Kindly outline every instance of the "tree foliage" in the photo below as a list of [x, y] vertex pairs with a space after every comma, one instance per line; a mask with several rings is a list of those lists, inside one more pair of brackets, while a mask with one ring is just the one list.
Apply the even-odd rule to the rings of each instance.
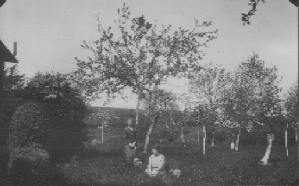
[[17, 91], [23, 88], [24, 88], [25, 82], [25, 76], [22, 74], [20, 74], [17, 68], [17, 65], [12, 65], [14, 66], [9, 67], [4, 70], [3, 85], [4, 85], [3, 90], [10, 93], [13, 93], [13, 91]]
[[248, 3], [250, 7], [250, 10], [246, 13], [242, 13], [241, 16], [242, 14], [242, 19], [243, 25], [249, 25], [251, 23], [250, 20], [252, 16], [254, 16], [257, 10], [258, 5], [261, 3], [265, 3], [265, 0], [249, 0], [249, 3]]
[[152, 91], [151, 90], [151, 94], [147, 94], [146, 93], [144, 102], [145, 108], [148, 114], [152, 111], [158, 112], [162, 114], [165, 112], [176, 110], [178, 110], [178, 106], [176, 103], [176, 97], [174, 93], [166, 91], [162, 89], [157, 89]]
[[298, 86], [296, 83], [293, 87], [292, 86], [288, 92], [286, 100], [284, 104], [286, 110], [286, 114], [288, 121], [289, 122], [294, 125], [296, 123], [298, 123], [298, 115], [299, 111], [298, 109], [299, 105], [298, 98]]
[[95, 112], [91, 113], [89, 117], [90, 117], [91, 120], [96, 120], [97, 124], [98, 122], [98, 127], [99, 127], [104, 123], [105, 126], [104, 127], [107, 125], [109, 125], [118, 118], [115, 113], [109, 110], [105, 110], [101, 111], [102, 110]]
[[[209, 118], [215, 121], [215, 117], [216, 114], [222, 106], [222, 102], [223, 94], [228, 87], [229, 87], [231, 78], [230, 79], [230, 74], [226, 72], [224, 68], [218, 65], [206, 64], [201, 72], [193, 74], [190, 79], [190, 92], [194, 95], [195, 103], [195, 107], [201, 116], [200, 119]], [[211, 117], [210, 114], [215, 116]], [[209, 121], [210, 124], [213, 121]]]
[[82, 120], [84, 116], [85, 110], [86, 110], [84, 101], [80, 94], [79, 90], [71, 84], [71, 79], [70, 81], [68, 75], [62, 74], [56, 73], [58, 74], [48, 73], [38, 73], [30, 80], [25, 88], [24, 96], [29, 99], [36, 99], [45, 103], [49, 107], [53, 109], [50, 109], [56, 117], [65, 117], [69, 116], [70, 119], [75, 120]]
[[279, 95], [281, 90], [279, 86], [279, 79], [277, 75], [277, 71], [276, 67], [267, 67], [263, 61], [259, 59], [258, 55], [255, 54], [246, 61], [241, 63], [235, 73], [231, 89], [232, 92], [231, 96], [227, 97], [224, 101], [227, 105], [225, 107], [226, 116], [233, 121], [239, 122], [241, 124], [245, 127], [249, 124], [253, 123], [262, 125], [265, 124], [271, 129], [271, 123], [270, 119], [279, 116], [281, 113], [281, 101]]
[[[256, 13], [258, 6], [260, 6], [261, 3], [265, 3], [267, 1], [263, 0], [249, 0], [248, 4], [250, 7], [249, 11], [247, 13], [243, 13], [240, 15], [242, 15], [241, 19], [243, 23], [243, 25], [247, 25], [251, 24], [251, 21], [250, 20]], [[299, 4], [298, 0], [290, 0], [288, 1], [294, 5], [294, 6], [298, 7], [299, 5]]]
[[131, 88], [139, 97], [144, 98], [145, 94], [159, 85], [170, 76], [184, 75], [189, 71], [197, 71], [201, 68], [199, 62], [204, 55], [201, 49], [206, 46], [209, 41], [215, 39], [216, 30], [210, 30], [211, 22], [204, 22], [200, 24], [197, 20], [193, 29], [186, 29], [182, 28], [174, 29], [171, 25], [163, 26], [159, 26], [152, 24], [143, 16], [132, 18], [128, 7], [124, 4], [122, 8], [118, 10], [118, 18], [116, 21], [116, 27], [111, 27], [105, 28], [99, 22], [99, 38], [91, 44], [84, 42], [82, 47], [92, 52], [93, 56], [85, 60], [77, 59], [77, 71], [74, 73], [78, 84], [84, 87], [86, 96], [90, 98], [98, 97], [98, 94], [103, 92], [112, 95], [127, 87]]
[[2, 103], [0, 106], [0, 118], [1, 128], [1, 132], [5, 132], [0, 135], [6, 137], [6, 128], [8, 125], [10, 119], [17, 105], [18, 106], [22, 101], [22, 96], [19, 95], [22, 91], [24, 87], [25, 82], [25, 78], [24, 75], [20, 74], [17, 69], [17, 65], [12, 65], [14, 66], [9, 67], [4, 70], [3, 81], [3, 88], [4, 94], [2, 94]]

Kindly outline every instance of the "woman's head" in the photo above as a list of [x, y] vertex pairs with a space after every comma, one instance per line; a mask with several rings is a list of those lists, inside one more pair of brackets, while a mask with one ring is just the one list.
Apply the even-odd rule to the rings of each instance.
[[159, 155], [161, 153], [160, 149], [161, 149], [159, 145], [154, 145], [152, 148], [152, 154], [157, 155]]
[[127, 121], [127, 125], [131, 127], [133, 124], [133, 120], [130, 116]]

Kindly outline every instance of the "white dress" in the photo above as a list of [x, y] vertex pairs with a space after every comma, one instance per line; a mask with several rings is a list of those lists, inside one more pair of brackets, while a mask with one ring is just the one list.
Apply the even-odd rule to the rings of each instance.
[[155, 155], [151, 155], [149, 158], [149, 162], [146, 170], [144, 171], [150, 176], [156, 176], [163, 168], [165, 164], [165, 158], [163, 154], [159, 154], [158, 156]]

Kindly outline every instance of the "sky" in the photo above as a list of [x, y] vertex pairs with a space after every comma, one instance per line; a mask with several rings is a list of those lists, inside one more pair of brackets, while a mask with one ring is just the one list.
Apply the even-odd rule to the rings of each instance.
[[[0, 37], [11, 50], [14, 41], [18, 41], [18, 49], [19, 71], [29, 77], [33, 76], [37, 72], [52, 71], [66, 73], [73, 71], [76, 67], [74, 57], [85, 58], [88, 54], [80, 46], [83, 40], [92, 41], [97, 38], [97, 18], [99, 17], [104, 25], [112, 25], [116, 15], [116, 11], [125, 1], [129, 6], [134, 17], [143, 15], [156, 24], [171, 24], [176, 27], [182, 27], [191, 28], [195, 18], [201, 21], [212, 21], [214, 27], [219, 30], [217, 39], [213, 41], [205, 51], [206, 55], [203, 61], [221, 64], [229, 70], [233, 70], [241, 62], [245, 60], [254, 52], [258, 54], [264, 60], [267, 65], [277, 65], [279, 75], [283, 77], [281, 84], [284, 92], [297, 81], [298, 73], [298, 9], [286, 0], [268, 0], [258, 8], [256, 15], [251, 19], [252, 24], [248, 26], [243, 26], [241, 20], [241, 13], [249, 11], [248, 0], [125, 0], [25, 0], [8, 0], [0, 10]], [[106, 106], [134, 108], [136, 103], [136, 97], [128, 91], [124, 91], [127, 99], [118, 98]], [[179, 94], [188, 93], [187, 80], [171, 79], [164, 88]], [[97, 100], [91, 104], [98, 106], [102, 106], [104, 100]]]

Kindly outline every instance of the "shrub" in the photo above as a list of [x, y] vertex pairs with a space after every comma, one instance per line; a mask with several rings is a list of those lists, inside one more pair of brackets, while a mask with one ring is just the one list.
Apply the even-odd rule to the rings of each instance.
[[12, 117], [10, 126], [9, 127], [9, 148], [28, 146], [32, 145], [32, 143], [38, 143], [42, 144], [45, 140], [46, 127], [49, 120], [49, 118], [46, 113], [41, 104], [34, 102], [28, 102], [23, 104], [18, 107]]
[[72, 156], [82, 149], [83, 147], [83, 134], [82, 129], [84, 125], [81, 122], [73, 124], [74, 125], [70, 127], [59, 127], [51, 128], [47, 134], [47, 138], [46, 149], [49, 151], [50, 155], [50, 160], [57, 163], [58, 162], [62, 162], [70, 160]]
[[56, 175], [55, 171], [51, 165], [49, 161], [49, 154], [44, 150], [38, 147], [38, 145], [33, 144], [32, 146], [24, 147], [18, 147], [13, 149], [11, 153], [13, 154], [12, 167], [11, 165], [10, 173], [11, 179], [13, 184], [18, 185], [32, 185], [36, 186], [41, 185], [45, 185]]
[[46, 126], [49, 119], [45, 112], [43, 108], [39, 103], [31, 101], [18, 106], [12, 117], [9, 129], [8, 143], [9, 155], [8, 171], [11, 172], [12, 166], [18, 153], [17, 150], [21, 148], [25, 148], [30, 147], [31, 151], [33, 147], [38, 146], [39, 149], [42, 145], [45, 140]]
[[0, 98], [0, 177], [4, 178], [6, 176], [7, 170], [6, 171], [6, 166], [8, 159], [8, 151], [7, 147], [8, 129], [11, 117], [13, 114], [17, 106], [22, 103], [23, 99], [18, 95], [23, 87], [24, 80], [24, 76], [19, 74], [15, 65], [4, 69], [5, 70], [2, 78], [3, 82], [3, 91]]
[[45, 149], [49, 152], [51, 161], [56, 162], [62, 160], [69, 160], [82, 146], [82, 130], [85, 126], [81, 122], [85, 114], [85, 104], [78, 90], [72, 86], [68, 79], [68, 75], [45, 73], [37, 73], [28, 83], [24, 90], [27, 99], [34, 99], [43, 104], [43, 108], [49, 117], [49, 120], [46, 125], [47, 131], [45, 136], [46, 140], [43, 144]]

